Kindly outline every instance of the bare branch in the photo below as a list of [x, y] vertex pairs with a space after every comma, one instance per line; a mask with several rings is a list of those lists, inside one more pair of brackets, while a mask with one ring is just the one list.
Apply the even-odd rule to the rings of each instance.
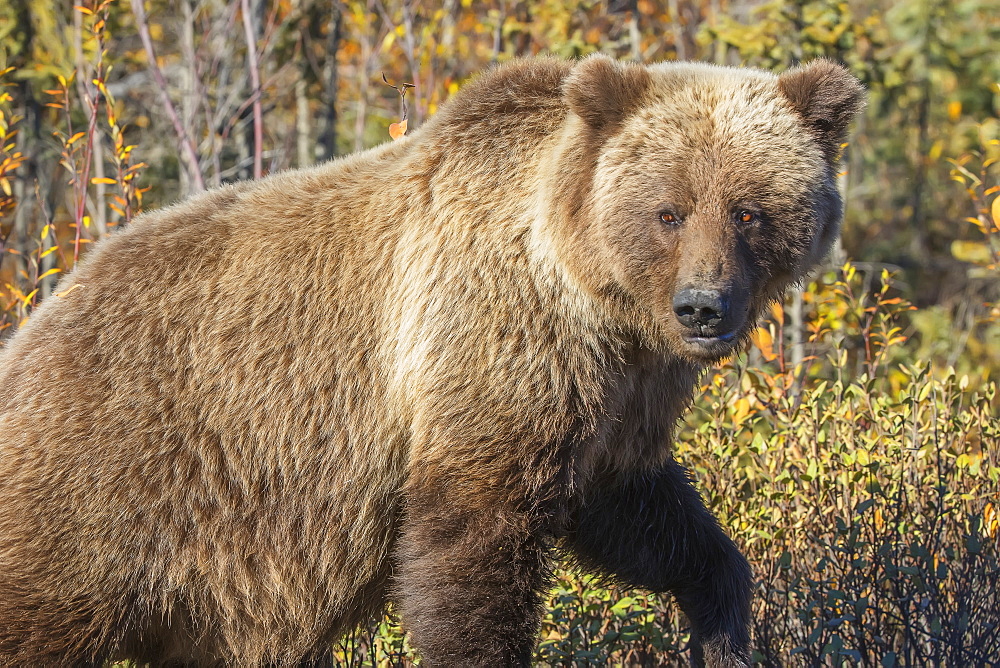
[[247, 57], [251, 80], [252, 92], [254, 141], [253, 156], [253, 179], [259, 179], [262, 175], [262, 146], [263, 140], [260, 77], [258, 67], [257, 41], [248, 0], [241, 0], [241, 6], [244, 30], [247, 46]]
[[132, 7], [140, 37], [148, 57], [150, 70], [160, 90], [162, 101], [180, 142], [182, 154], [187, 162], [196, 191], [204, 190], [205, 186], [196, 150], [180, 119], [168, 93], [166, 80], [158, 65], [149, 30], [148, 23], [143, 4], [143, 0], [131, 0]]

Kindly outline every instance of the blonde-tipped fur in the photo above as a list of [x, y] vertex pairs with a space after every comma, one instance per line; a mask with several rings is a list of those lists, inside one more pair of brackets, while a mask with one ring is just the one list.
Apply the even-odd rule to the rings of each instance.
[[[626, 583], [675, 592], [713, 666], [748, 662], [749, 570], [670, 457], [670, 440], [702, 368], [744, 341], [759, 311], [825, 253], [840, 218], [833, 154], [861, 100], [861, 88], [843, 69], [824, 61], [786, 75], [689, 65], [639, 66], [593, 58], [574, 64], [549, 58], [516, 62], [479, 77], [413, 136], [328, 164], [225, 187], [143, 216], [96, 247], [0, 354], [0, 665], [89, 665], [122, 657], [157, 665], [237, 666], [302, 665], [321, 661], [339, 636], [396, 600], [416, 644], [430, 665], [524, 665], [529, 662], [553, 548]], [[715, 290], [732, 304], [731, 327], [680, 320], [682, 290]], [[740, 208], [761, 212], [756, 228], [733, 222]]]

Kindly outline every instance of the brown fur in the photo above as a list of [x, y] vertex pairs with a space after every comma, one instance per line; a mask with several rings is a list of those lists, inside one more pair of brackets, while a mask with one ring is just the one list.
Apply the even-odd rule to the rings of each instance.
[[[580, 562], [628, 583], [674, 593], [691, 620], [709, 665], [747, 663], [750, 569], [669, 455], [673, 429], [705, 364], [729, 353], [746, 337], [762, 307], [821, 257], [836, 231], [840, 204], [833, 184], [834, 152], [861, 100], [861, 86], [843, 70], [823, 61], [786, 76], [697, 65], [626, 66], [596, 57], [574, 65], [553, 59], [517, 62], [480, 77], [412, 137], [321, 166], [216, 190], [148, 215], [96, 247], [0, 356], [0, 665], [85, 665], [124, 656], [158, 665], [294, 665], [319, 661], [338, 636], [376, 613], [391, 596], [429, 665], [525, 665], [530, 659], [554, 544]], [[726, 299], [733, 338], [723, 341], [715, 324], [686, 328], [679, 320], [683, 289]], [[752, 206], [763, 218], [751, 226], [734, 223], [734, 211]], [[658, 216], [669, 208], [681, 222], [666, 226]]]

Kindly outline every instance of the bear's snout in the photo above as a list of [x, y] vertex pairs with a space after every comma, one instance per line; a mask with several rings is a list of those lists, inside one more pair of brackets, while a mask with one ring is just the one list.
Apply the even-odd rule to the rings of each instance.
[[689, 287], [678, 292], [674, 298], [673, 307], [679, 321], [686, 327], [700, 332], [706, 330], [716, 331], [725, 322], [729, 309], [729, 297], [718, 290]]
[[677, 321], [682, 327], [681, 336], [686, 343], [694, 347], [689, 351], [699, 357], [707, 356], [714, 358], [728, 354], [730, 349], [746, 319], [746, 305], [729, 290], [711, 287], [689, 286], [676, 291], [672, 305]]

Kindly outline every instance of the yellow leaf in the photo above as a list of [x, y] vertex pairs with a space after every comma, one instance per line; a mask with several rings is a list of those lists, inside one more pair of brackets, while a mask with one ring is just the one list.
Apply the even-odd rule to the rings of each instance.
[[56, 267], [48, 270], [38, 277], [39, 281], [47, 277], [61, 272], [60, 268]]
[[1000, 196], [993, 198], [991, 208], [991, 212], [994, 224], [997, 229], [1000, 229]]
[[86, 135], [86, 132], [81, 131], [75, 134], [66, 141], [65, 144], [66, 146], [70, 146], [78, 140]]
[[940, 158], [943, 152], [944, 146], [943, 141], [939, 140], [934, 142], [930, 149], [928, 153], [928, 158], [933, 162], [937, 162]]
[[783, 323], [784, 319], [783, 304], [779, 301], [775, 301], [777, 302], [773, 302], [771, 308], [772, 314], [776, 322]]
[[949, 119], [953, 122], [959, 119], [961, 115], [962, 109], [962, 103], [959, 101], [952, 101], [948, 104], [948, 108], [947, 108]]
[[984, 242], [961, 240], [954, 240], [951, 245], [951, 254], [958, 260], [975, 264], [988, 264], [991, 260], [991, 253], [988, 245]]
[[43, 239], [47, 238], [49, 234], [51, 227], [50, 225], [46, 224], [42, 229], [40, 238]]
[[766, 361], [771, 361], [775, 360], [777, 356], [773, 350], [773, 338], [769, 330], [761, 327], [755, 331], [751, 338], [753, 343], [761, 353]]
[[83, 287], [82, 284], [74, 284], [67, 289], [63, 291], [54, 294], [57, 297], [63, 297], [68, 294], [74, 290], [78, 288]]
[[742, 397], [736, 401], [733, 411], [733, 421], [734, 425], [739, 425], [750, 412], [751, 405], [749, 399]]
[[95, 177], [91, 179], [91, 184], [104, 184], [113, 185], [117, 183], [117, 180], [107, 177]]

